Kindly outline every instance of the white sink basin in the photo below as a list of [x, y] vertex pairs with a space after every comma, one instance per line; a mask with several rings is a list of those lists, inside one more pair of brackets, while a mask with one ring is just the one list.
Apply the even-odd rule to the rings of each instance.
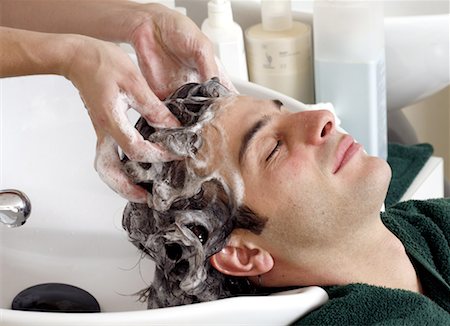
[[9, 308], [15, 295], [27, 287], [41, 283], [52, 282], [67, 283], [78, 286], [92, 293], [101, 302], [102, 311], [125, 311], [143, 309], [145, 305], [136, 301], [137, 297], [132, 295], [145, 287], [152, 277], [149, 261], [139, 259], [139, 252], [129, 243], [121, 225], [122, 211], [126, 201], [115, 194], [100, 181], [93, 167], [95, 148], [95, 135], [88, 116], [75, 88], [65, 78], [53, 76], [33, 76], [1, 80], [1, 106], [2, 112], [1, 131], [1, 176], [0, 189], [11, 188], [19, 189], [27, 194], [32, 204], [31, 216], [24, 226], [12, 230], [0, 224], [0, 308]]
[[[146, 310], [146, 305], [137, 301], [135, 293], [147, 287], [153, 276], [153, 265], [148, 259], [142, 259], [137, 249], [130, 244], [121, 226], [122, 212], [126, 202], [101, 182], [93, 167], [95, 147], [95, 135], [90, 121], [76, 90], [69, 81], [61, 77], [49, 75], [0, 79], [1, 128], [0, 153], [1, 189], [16, 188], [26, 193], [32, 202], [31, 215], [25, 225], [12, 229], [0, 224], [0, 322], [2, 326], [97, 325], [202, 324], [221, 323], [225, 325], [241, 323], [259, 325], [263, 323], [277, 325], [289, 323], [327, 300], [327, 296], [323, 289], [315, 288], [275, 297], [234, 298], [180, 307], [151, 310]], [[67, 314], [17, 311], [10, 310], [12, 301], [16, 294], [31, 286], [47, 282], [67, 283], [81, 288], [91, 293], [99, 301], [102, 313], [92, 314]], [[248, 84], [236, 85], [247, 93], [290, 101], [263, 88]]]

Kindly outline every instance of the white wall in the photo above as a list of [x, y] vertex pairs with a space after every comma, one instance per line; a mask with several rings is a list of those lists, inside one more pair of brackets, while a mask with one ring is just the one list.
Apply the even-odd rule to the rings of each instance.
[[435, 150], [434, 155], [444, 158], [446, 180], [450, 180], [450, 85], [434, 95], [420, 102], [402, 109], [410, 123], [414, 126], [420, 142], [427, 142], [432, 144]]

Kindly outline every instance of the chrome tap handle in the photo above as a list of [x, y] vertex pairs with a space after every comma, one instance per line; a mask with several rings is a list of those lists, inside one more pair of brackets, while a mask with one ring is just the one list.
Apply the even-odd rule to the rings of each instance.
[[4, 190], [0, 190], [0, 222], [10, 227], [17, 227], [23, 225], [26, 221], [30, 214], [31, 210], [31, 204], [29, 198], [22, 192], [17, 190], [11, 189], [6, 189]]

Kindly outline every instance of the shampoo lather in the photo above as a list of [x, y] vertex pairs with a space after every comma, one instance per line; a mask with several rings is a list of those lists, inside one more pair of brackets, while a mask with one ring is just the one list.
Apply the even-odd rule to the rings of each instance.
[[383, 10], [382, 3], [377, 1], [356, 1], [323, 0], [314, 2], [314, 15], [313, 19], [314, 41], [315, 89], [317, 102], [332, 102], [345, 130], [354, 136], [357, 141], [363, 145], [368, 154], [387, 159], [386, 89], [385, 71], [384, 31]]
[[247, 29], [245, 33], [245, 40], [250, 81], [257, 83], [285, 94], [305, 103], [314, 103], [314, 92], [311, 31], [310, 26], [303, 23], [292, 21], [291, 0], [261, 0], [261, 9], [262, 24], [258, 24]]

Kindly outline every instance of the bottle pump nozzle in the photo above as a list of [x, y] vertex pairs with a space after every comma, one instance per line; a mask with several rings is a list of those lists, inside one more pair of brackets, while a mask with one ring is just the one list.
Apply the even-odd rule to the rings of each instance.
[[261, 0], [261, 9], [262, 25], [264, 30], [271, 31], [280, 31], [287, 30], [292, 28], [292, 21], [291, 0]]
[[233, 19], [231, 5], [229, 0], [212, 0], [208, 2], [208, 19], [211, 26], [216, 27], [224, 27], [228, 25], [233, 23]]

